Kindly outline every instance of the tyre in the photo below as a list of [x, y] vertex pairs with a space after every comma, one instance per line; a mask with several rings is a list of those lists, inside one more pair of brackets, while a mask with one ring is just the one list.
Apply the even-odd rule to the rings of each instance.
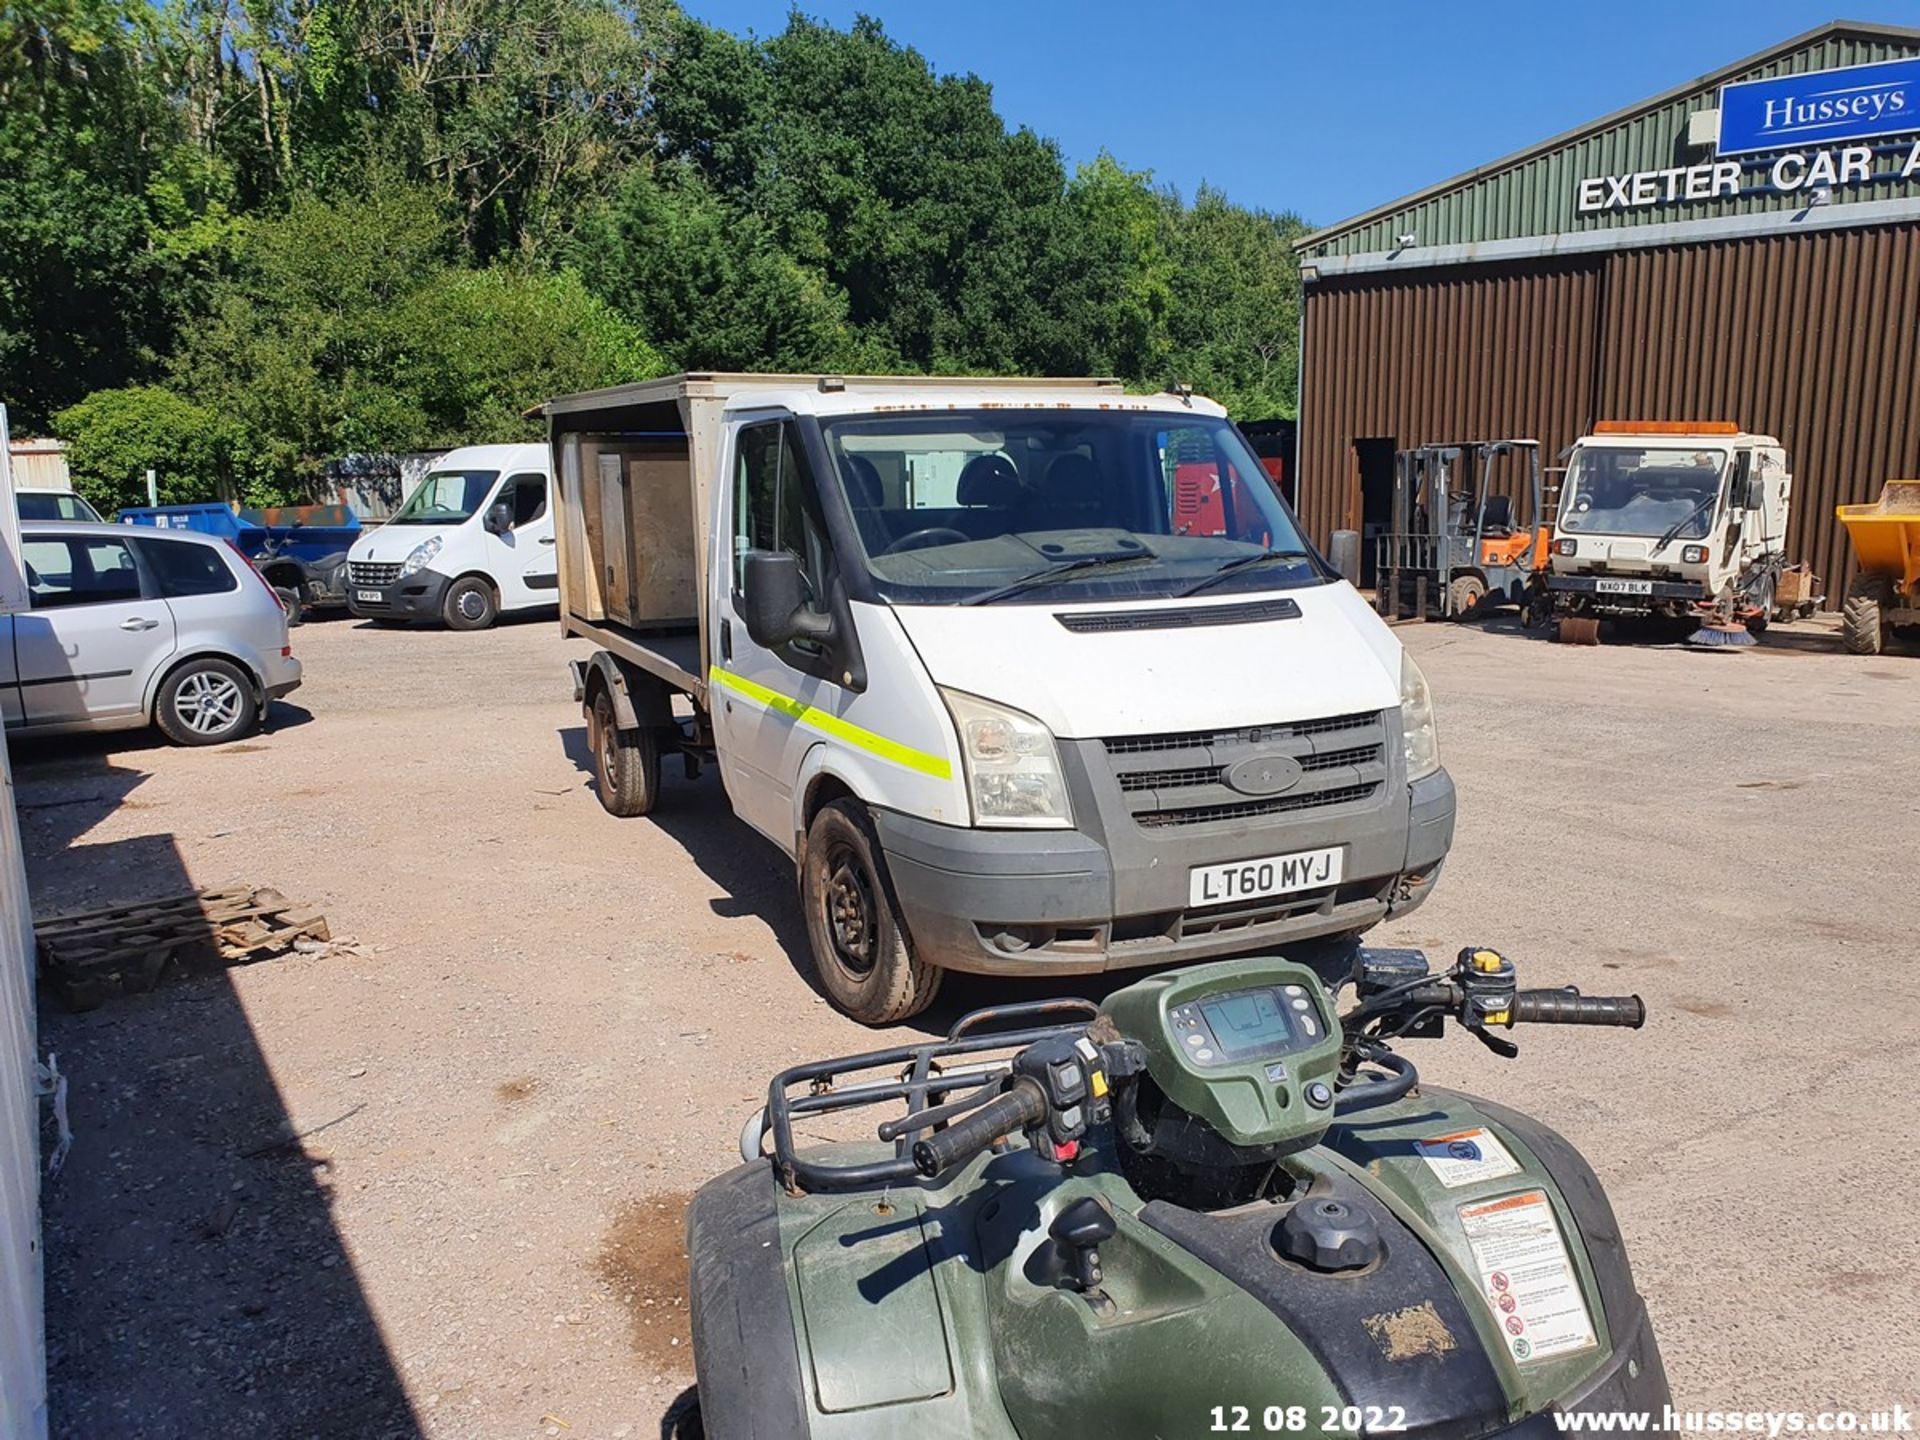
[[456, 580], [449, 588], [443, 601], [442, 618], [448, 629], [461, 631], [483, 630], [493, 625], [498, 615], [498, 601], [491, 584], [478, 576], [469, 576]]
[[286, 609], [289, 627], [295, 627], [303, 623], [303, 606], [299, 588], [283, 586], [274, 586], [275, 592]]
[[1749, 597], [1759, 613], [1745, 620], [1745, 627], [1756, 640], [1764, 634], [1773, 617], [1776, 597], [1776, 581], [1769, 576], [1758, 592]]
[[251, 677], [235, 663], [210, 656], [185, 663], [168, 676], [162, 686], [155, 705], [154, 723], [169, 740], [183, 746], [205, 746], [233, 741], [254, 732], [261, 716]]
[[649, 729], [621, 729], [611, 693], [602, 684], [597, 688], [588, 712], [589, 743], [593, 753], [598, 797], [604, 809], [621, 818], [649, 815], [658, 800], [660, 769], [657, 736]]
[[1485, 584], [1478, 576], [1466, 574], [1454, 577], [1449, 586], [1450, 617], [1455, 620], [1465, 620], [1475, 618], [1488, 593]]
[[869, 1026], [890, 1024], [922, 1012], [936, 997], [943, 971], [915, 958], [871, 824], [859, 802], [843, 798], [823, 806], [809, 826], [800, 887], [816, 973], [829, 999], [847, 1015]]
[[1843, 608], [1841, 637], [1844, 649], [1850, 653], [1869, 656], [1880, 654], [1885, 644], [1884, 608], [1891, 597], [1891, 587], [1883, 576], [1857, 575], [1850, 586]]

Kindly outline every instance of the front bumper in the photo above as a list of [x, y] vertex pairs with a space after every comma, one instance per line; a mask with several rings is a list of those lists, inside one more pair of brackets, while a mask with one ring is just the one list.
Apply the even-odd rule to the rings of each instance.
[[1705, 602], [1711, 597], [1699, 581], [1678, 581], [1644, 578], [1648, 590], [1629, 593], [1600, 590], [1602, 580], [1641, 580], [1645, 577], [1548, 574], [1545, 581], [1546, 588], [1557, 604], [1563, 606], [1577, 604], [1587, 609], [1625, 614]]
[[345, 597], [348, 611], [356, 617], [367, 618], [433, 621], [441, 620], [443, 600], [452, 578], [427, 569], [422, 569], [383, 585], [374, 585], [354, 581], [349, 573], [346, 582]]
[[[1400, 788], [1398, 801], [1356, 811], [1322, 811], [1288, 824], [1232, 827], [1226, 833], [1166, 832], [1149, 840], [1111, 827], [1042, 831], [976, 829], [944, 825], [882, 810], [873, 817], [901, 909], [919, 959], [953, 969], [1003, 975], [1064, 975], [1201, 960], [1324, 937], [1360, 933], [1387, 917], [1408, 913], [1429, 894], [1451, 842], [1455, 809], [1454, 785], [1445, 770]], [[1337, 887], [1202, 909], [1188, 908], [1188, 867], [1337, 845], [1345, 847], [1344, 876]]]

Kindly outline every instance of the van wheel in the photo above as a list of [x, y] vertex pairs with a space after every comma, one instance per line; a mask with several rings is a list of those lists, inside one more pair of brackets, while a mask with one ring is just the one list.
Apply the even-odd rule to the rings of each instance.
[[802, 897], [816, 972], [830, 1000], [847, 1015], [869, 1026], [887, 1025], [923, 1012], [936, 996], [944, 972], [915, 958], [871, 824], [859, 802], [843, 798], [823, 806], [809, 827], [801, 880]]
[[450, 586], [443, 602], [442, 618], [447, 628], [460, 631], [483, 630], [493, 625], [498, 616], [498, 603], [492, 587], [487, 581], [475, 575], [458, 579]]
[[620, 818], [643, 816], [651, 812], [658, 799], [660, 770], [657, 739], [650, 729], [622, 730], [610, 693], [603, 686], [598, 688], [588, 712], [589, 741], [594, 758], [598, 797], [605, 811]]
[[188, 662], [173, 672], [162, 685], [155, 708], [154, 722], [168, 739], [182, 746], [202, 746], [230, 742], [253, 732], [260, 717], [251, 678], [238, 666], [224, 659], [209, 657]]

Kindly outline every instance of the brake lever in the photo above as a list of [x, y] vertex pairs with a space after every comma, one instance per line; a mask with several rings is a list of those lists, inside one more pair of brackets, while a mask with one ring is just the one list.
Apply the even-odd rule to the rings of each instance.
[[1517, 1057], [1519, 1050], [1518, 1045], [1511, 1041], [1493, 1034], [1483, 1027], [1476, 1025], [1466, 1026], [1484, 1045], [1502, 1058], [1511, 1059]]

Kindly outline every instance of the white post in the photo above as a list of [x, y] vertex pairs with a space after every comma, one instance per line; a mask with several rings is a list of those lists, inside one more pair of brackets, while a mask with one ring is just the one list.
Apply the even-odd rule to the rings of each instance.
[[146, 483], [149, 506], [154, 507], [158, 506], [157, 494], [156, 473], [153, 468], [147, 468], [146, 473]]
[[20, 536], [11, 468], [10, 434], [5, 405], [0, 403], [0, 615], [30, 609], [30, 599], [23, 570], [19, 562]]

